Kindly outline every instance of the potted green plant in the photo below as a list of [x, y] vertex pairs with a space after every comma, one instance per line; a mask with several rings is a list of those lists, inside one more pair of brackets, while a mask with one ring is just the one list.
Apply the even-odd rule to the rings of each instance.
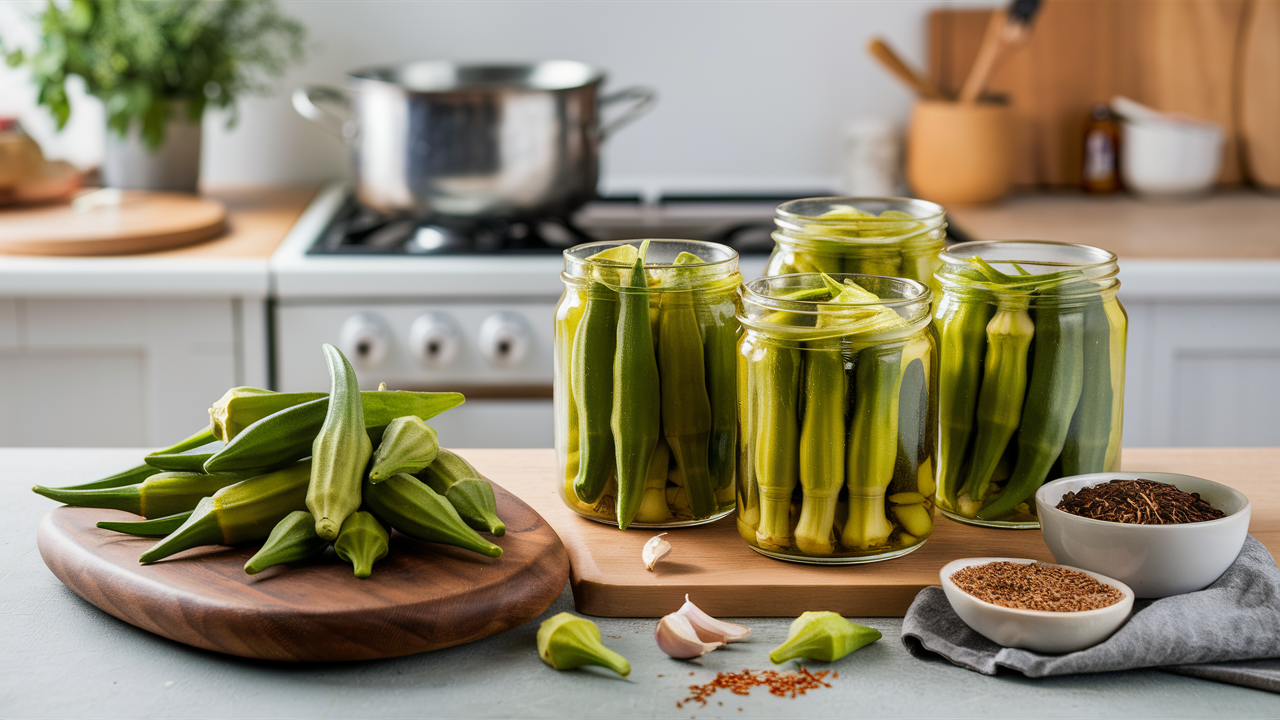
[[195, 192], [198, 181], [202, 114], [207, 107], [230, 108], [229, 126], [237, 120], [235, 100], [243, 95], [267, 91], [267, 78], [280, 75], [287, 65], [303, 56], [304, 26], [279, 12], [271, 0], [78, 0], [56, 4], [50, 0], [39, 17], [43, 37], [34, 52], [0, 48], [10, 66], [29, 66], [38, 89], [38, 101], [52, 112], [60, 129], [71, 115], [65, 80], [74, 74], [83, 78], [87, 91], [105, 103], [108, 129], [102, 179], [107, 186]]

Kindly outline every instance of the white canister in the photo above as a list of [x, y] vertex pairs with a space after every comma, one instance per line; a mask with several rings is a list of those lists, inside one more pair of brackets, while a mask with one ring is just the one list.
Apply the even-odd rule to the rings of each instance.
[[867, 117], [851, 121], [846, 127], [843, 160], [841, 168], [842, 193], [854, 197], [895, 197], [903, 194], [903, 132], [900, 124], [886, 118]]

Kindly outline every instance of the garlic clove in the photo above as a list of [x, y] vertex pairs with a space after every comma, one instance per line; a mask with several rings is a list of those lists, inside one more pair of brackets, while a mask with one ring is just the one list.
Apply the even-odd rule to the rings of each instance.
[[723, 643], [702, 641], [687, 618], [676, 613], [662, 617], [655, 630], [655, 638], [660, 649], [671, 657], [683, 659], [698, 657], [721, 646]]
[[672, 549], [670, 544], [662, 538], [668, 533], [660, 533], [647, 541], [642, 550], [642, 558], [648, 570], [652, 572], [656, 563], [666, 557]]
[[713, 618], [692, 603], [686, 594], [686, 602], [673, 614], [682, 616], [687, 619], [701, 640], [709, 642], [717, 642], [721, 644], [742, 640], [749, 635], [750, 629], [744, 626], [726, 622]]

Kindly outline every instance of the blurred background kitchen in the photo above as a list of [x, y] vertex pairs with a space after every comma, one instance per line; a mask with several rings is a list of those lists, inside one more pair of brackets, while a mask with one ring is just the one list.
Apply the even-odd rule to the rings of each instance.
[[[758, 276], [768, 252], [773, 207], [787, 198], [834, 194], [910, 194], [946, 205], [953, 240], [1031, 238], [1093, 244], [1118, 253], [1129, 315], [1125, 443], [1132, 446], [1280, 444], [1280, 211], [1280, 104], [1280, 3], [1274, 0], [967, 2], [279, 2], [274, 7], [306, 32], [271, 36], [281, 74], [263, 76], [267, 92], [237, 96], [235, 125], [213, 97], [199, 124], [199, 196], [74, 195], [103, 180], [107, 111], [76, 76], [66, 82], [70, 115], [62, 131], [38, 97], [29, 60], [41, 45], [44, 2], [0, 2], [0, 38], [15, 67], [0, 67], [0, 135], [13, 147], [39, 145], [45, 161], [19, 185], [15, 152], [0, 155], [0, 273], [0, 445], [161, 445], [195, 431], [207, 406], [232, 384], [324, 390], [328, 382], [317, 346], [334, 341], [357, 359], [362, 383], [408, 389], [462, 389], [470, 399], [439, 431], [451, 447], [551, 446], [551, 313], [560, 291], [558, 248], [589, 237], [703, 237], [733, 242], [743, 254], [744, 276]], [[415, 61], [528, 61], [579, 60], [607, 73], [601, 96], [627, 88], [637, 93], [601, 109], [602, 124], [635, 114], [599, 145], [599, 199], [546, 221], [508, 222], [463, 241], [428, 221], [377, 220], [350, 156], [360, 128], [331, 119], [343, 104], [321, 89], [299, 98], [299, 87], [354, 87], [348, 72]], [[144, 228], [130, 235], [104, 219], [109, 211]], [[358, 242], [335, 237], [339, 226], [359, 235]], [[140, 187], [137, 173], [117, 185]]]

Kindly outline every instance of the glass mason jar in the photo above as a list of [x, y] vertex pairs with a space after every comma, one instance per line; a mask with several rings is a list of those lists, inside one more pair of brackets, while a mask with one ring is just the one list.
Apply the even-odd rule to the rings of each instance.
[[588, 243], [564, 251], [564, 293], [555, 311], [555, 442], [560, 472], [557, 489], [567, 506], [585, 517], [621, 527], [674, 527], [711, 522], [733, 510], [737, 420], [735, 349], [739, 332], [737, 291], [741, 283], [736, 252], [724, 245], [702, 241], [654, 239]]
[[855, 273], [905, 278], [929, 285], [936, 291], [933, 276], [939, 266], [938, 253], [944, 242], [946, 224], [944, 208], [934, 203], [918, 199], [828, 197], [792, 200], [776, 208], [774, 239], [775, 247], [767, 265], [766, 276], [808, 272]]
[[737, 524], [740, 535], [758, 552], [779, 559], [820, 564], [848, 564], [887, 560], [917, 549], [932, 532], [935, 487], [937, 339], [931, 320], [932, 290], [920, 283], [904, 279], [862, 275], [805, 273], [763, 278], [743, 286], [743, 333], [738, 353], [740, 439], [738, 463]]
[[1036, 241], [1008, 241], [955, 244], [941, 254], [943, 266], [936, 275], [943, 291], [934, 317], [941, 344], [939, 388], [939, 507], [948, 517], [970, 524], [1017, 528], [1038, 527], [1033, 494], [1044, 483], [1058, 477], [1119, 470], [1122, 427], [1127, 316], [1119, 301], [1116, 255], [1088, 246]]

